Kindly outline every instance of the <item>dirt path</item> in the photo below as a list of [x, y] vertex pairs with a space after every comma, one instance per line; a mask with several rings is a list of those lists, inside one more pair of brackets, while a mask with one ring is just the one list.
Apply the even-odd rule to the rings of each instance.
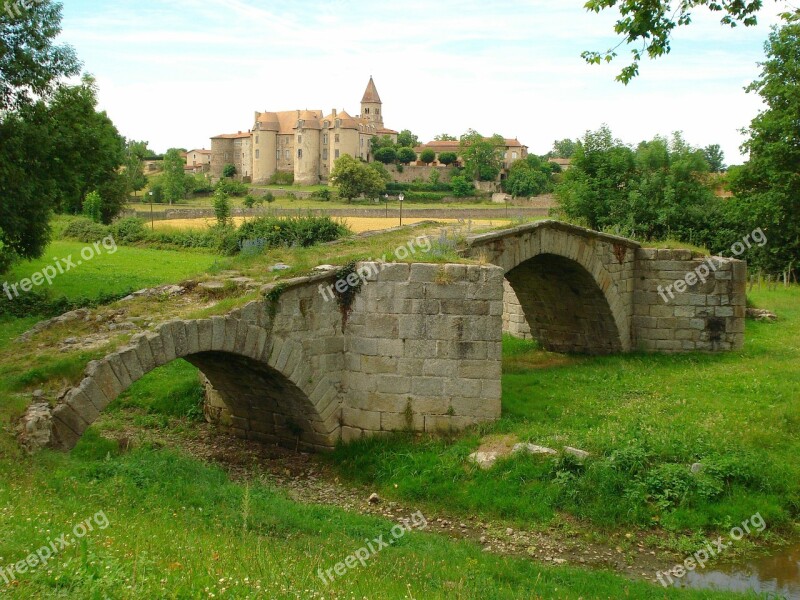
[[[648, 548], [641, 532], [602, 534], [573, 521], [562, 518], [558, 524], [545, 529], [517, 529], [501, 520], [459, 515], [390, 498], [371, 503], [369, 499], [376, 490], [347, 481], [341, 481], [322, 458], [314, 455], [217, 434], [210, 425], [202, 423], [192, 428], [192, 437], [170, 431], [144, 431], [132, 427], [123, 432], [105, 432], [121, 440], [121, 445], [128, 446], [131, 439], [180, 448], [197, 459], [223, 467], [234, 481], [259, 480], [283, 490], [295, 501], [307, 504], [333, 505], [348, 511], [379, 516], [398, 522], [420, 509], [428, 522], [427, 531], [458, 539], [470, 540], [482, 546], [485, 552], [507, 555], [525, 556], [546, 564], [558, 565], [569, 564], [578, 566], [609, 569], [628, 577], [655, 581], [655, 573], [677, 563], [680, 557], [655, 548]], [[602, 536], [606, 541], [599, 542], [594, 539]]]

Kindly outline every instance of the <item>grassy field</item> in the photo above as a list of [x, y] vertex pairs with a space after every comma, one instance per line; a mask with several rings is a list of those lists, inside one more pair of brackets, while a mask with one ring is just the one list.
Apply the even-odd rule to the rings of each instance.
[[[126, 246], [116, 246], [116, 250], [99, 246], [100, 251], [89, 260], [81, 260], [81, 250], [87, 247], [93, 250], [92, 246], [80, 242], [56, 241], [51, 243], [41, 259], [17, 263], [3, 279], [10, 283], [17, 282], [49, 266], [53, 266], [60, 262], [65, 272], [56, 276], [50, 287], [45, 283], [35, 290], [42, 291], [48, 288], [53, 297], [64, 296], [71, 298], [87, 297], [92, 298], [104, 294], [112, 294], [175, 282], [202, 273], [223, 262], [221, 257], [205, 253], [156, 250]], [[72, 258], [73, 266], [67, 268], [62, 259]]]
[[[488, 554], [479, 546], [416, 530], [328, 586], [316, 575], [391, 529], [391, 522], [334, 508], [297, 503], [266, 474], [243, 480], [172, 447], [143, 444], [125, 452], [100, 433], [130, 426], [194, 434], [201, 398], [195, 367], [179, 360], [147, 375], [115, 402], [69, 456], [45, 451], [29, 458], [19, 451], [11, 424], [29, 402], [31, 390], [41, 386], [53, 394], [77, 378], [89, 360], [104, 355], [108, 349], [65, 354], [58, 350], [56, 333], [43, 335], [23, 350], [12, 340], [38, 320], [33, 317], [0, 322], [0, 497], [0, 568], [15, 564], [101, 510], [108, 522], [7, 586], [0, 574], [0, 594], [13, 598], [387, 598], [430, 599], [585, 598], [727, 598], [732, 594], [661, 589], [605, 572], [544, 566], [529, 559]], [[697, 548], [699, 541], [759, 511], [768, 525], [766, 541], [793, 536], [800, 500], [800, 468], [797, 464], [800, 384], [800, 288], [753, 291], [751, 303], [778, 312], [777, 324], [748, 322], [744, 350], [717, 355], [574, 357], [545, 353], [529, 342], [504, 339], [503, 419], [451, 438], [398, 437], [344, 446], [323, 460], [345, 481], [366, 482], [387, 500], [399, 499], [425, 512], [445, 511], [543, 528], [571, 519], [600, 539], [631, 530], [652, 536], [654, 545], [686, 553]], [[53, 290], [59, 294], [88, 296], [175, 281], [225, 267], [256, 274], [275, 260], [293, 265], [286, 277], [324, 262], [343, 264], [353, 258], [379, 257], [418, 232], [400, 231], [360, 240], [347, 240], [332, 246], [273, 250], [261, 256], [241, 256], [222, 263], [212, 255], [121, 247], [114, 254], [98, 256], [55, 279]], [[593, 453], [584, 464], [564, 459], [509, 458], [490, 471], [480, 471], [465, 460], [486, 435], [506, 435], [550, 447], [575, 446]], [[77, 255], [84, 244], [55, 242], [46, 257]], [[46, 260], [19, 265], [7, 280], [15, 281], [48, 264]], [[427, 260], [451, 260], [447, 246], [425, 256]], [[706, 466], [699, 476], [690, 475], [688, 466], [697, 461]]]
[[[372, 440], [341, 448], [330, 460], [345, 476], [358, 480], [378, 482], [384, 494], [467, 512], [478, 512], [530, 523], [547, 524], [564, 512], [606, 530], [622, 527], [650, 528], [678, 535], [685, 543], [705, 532], [722, 531], [759, 511], [775, 535], [791, 535], [800, 507], [800, 466], [795, 459], [799, 452], [800, 388], [800, 287], [752, 293], [751, 301], [779, 313], [778, 324], [748, 322], [745, 349], [725, 354], [649, 355], [636, 354], [604, 357], [568, 357], [541, 352], [533, 343], [510, 339], [504, 341], [503, 416], [499, 422], [452, 440]], [[556, 448], [570, 445], [593, 453], [584, 465], [572, 460], [520, 456], [503, 460], [491, 472], [467, 467], [467, 457], [486, 434], [511, 434], [523, 441]], [[688, 467], [698, 461], [706, 467], [699, 476], [692, 475]]]

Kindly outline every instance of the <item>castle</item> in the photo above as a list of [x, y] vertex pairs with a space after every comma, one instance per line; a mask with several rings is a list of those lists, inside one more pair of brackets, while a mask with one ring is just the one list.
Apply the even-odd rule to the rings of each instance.
[[389, 136], [396, 143], [398, 132], [384, 127], [382, 102], [371, 76], [361, 101], [361, 113], [355, 116], [334, 109], [326, 117], [321, 110], [300, 110], [276, 112], [256, 112], [251, 131], [220, 135], [211, 139], [211, 158], [210, 171], [213, 178], [221, 178], [225, 165], [232, 164], [236, 167], [236, 177], [257, 184], [266, 184], [278, 172], [293, 173], [295, 184], [310, 185], [327, 182], [336, 159], [345, 154], [360, 158], [368, 162], [372, 160], [370, 139], [377, 136]]

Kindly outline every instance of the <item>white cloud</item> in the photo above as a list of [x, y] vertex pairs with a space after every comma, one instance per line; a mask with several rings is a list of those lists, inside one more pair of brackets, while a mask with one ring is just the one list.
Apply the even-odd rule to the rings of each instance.
[[[590, 67], [581, 60], [580, 51], [615, 45], [613, 13], [587, 14], [581, 0], [501, 0], [489, 3], [472, 0], [410, 1], [385, 5], [354, 0], [298, 0], [290, 4], [249, 0], [180, 1], [168, 4], [146, 0], [126, 0], [97, 9], [86, 0], [75, 0], [65, 5], [64, 40], [76, 46], [87, 70], [98, 76], [101, 103], [125, 136], [148, 140], [159, 151], [173, 146], [208, 147], [210, 135], [250, 128], [254, 110], [335, 107], [355, 113], [369, 74], [374, 75], [385, 106], [388, 127], [411, 129], [426, 139], [444, 130], [457, 135], [470, 128], [517, 137], [537, 152], [545, 152], [555, 138], [574, 137], [607, 121], [619, 137], [631, 142], [680, 129], [697, 145], [720, 143], [734, 162], [741, 139], [736, 130], [746, 125], [759, 108], [758, 99], [746, 95], [741, 88], [755, 77], [768, 25], [731, 31], [719, 26], [718, 17], [698, 12], [693, 25], [678, 31], [671, 56], [642, 64], [642, 75], [627, 88], [613, 81], [624, 62]], [[764, 20], [774, 22], [774, 14], [764, 9]]]

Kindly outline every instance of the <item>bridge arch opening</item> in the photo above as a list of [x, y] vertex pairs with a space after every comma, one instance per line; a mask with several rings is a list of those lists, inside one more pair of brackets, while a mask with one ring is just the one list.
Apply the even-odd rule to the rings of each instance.
[[578, 262], [557, 254], [543, 253], [526, 260], [508, 271], [505, 276], [507, 282], [504, 301], [504, 323], [506, 331], [519, 337], [531, 337], [537, 340], [546, 350], [565, 353], [606, 354], [623, 351], [620, 333], [606, 295], [590, 273]]
[[186, 360], [199, 369], [206, 388], [205, 412], [208, 420], [216, 424], [222, 429], [239, 437], [270, 443], [277, 443], [293, 447], [297, 445], [308, 447], [327, 445], [327, 441], [313, 425], [321, 421], [316, 409], [305, 392], [283, 374], [266, 363], [245, 356], [213, 351], [187, 356]]
[[172, 322], [162, 325], [157, 332], [137, 335], [131, 341], [131, 345], [89, 364], [82, 382], [68, 392], [63, 402], [52, 411], [51, 446], [67, 450], [73, 448], [85, 431], [112, 401], [149, 373], [178, 359], [184, 359], [198, 369], [206, 386], [206, 416], [232, 434], [248, 439], [313, 449], [332, 448], [338, 436], [338, 389], [326, 376], [312, 377], [312, 361], [306, 358], [302, 344], [289, 340], [273, 339], [267, 330], [236, 319], [215, 317], [210, 320]]

